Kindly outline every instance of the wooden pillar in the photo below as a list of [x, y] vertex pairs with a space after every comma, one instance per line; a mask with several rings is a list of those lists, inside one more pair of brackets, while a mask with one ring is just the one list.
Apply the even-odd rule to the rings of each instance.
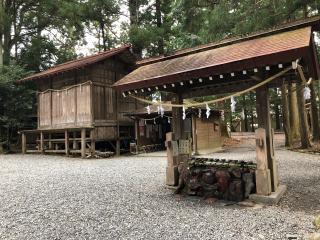
[[[174, 135], [176, 140], [178, 140], [184, 137], [183, 134], [183, 125], [182, 112], [182, 108], [180, 107], [172, 107], [172, 122], [171, 120], [172, 131]], [[176, 94], [178, 95], [173, 96], [172, 100], [171, 98], [171, 103], [174, 104], [182, 104], [183, 102], [181, 95]]]
[[116, 91], [115, 97], [116, 95], [116, 156], [120, 156], [120, 127], [119, 118], [120, 102], [120, 96]]
[[94, 156], [95, 156], [95, 134], [94, 129], [90, 131], [91, 146], [91, 155]]
[[40, 133], [40, 152], [43, 153], [44, 153], [44, 135], [42, 131]]
[[298, 81], [296, 90], [297, 100], [299, 115], [300, 129], [301, 147], [303, 148], [307, 148], [311, 147], [310, 137], [308, 121], [307, 122], [307, 117], [305, 104], [304, 93], [304, 87], [302, 81]]
[[167, 158], [166, 177], [166, 184], [170, 186], [176, 186], [178, 185], [179, 175], [178, 169], [179, 161], [178, 144], [178, 143], [175, 138], [174, 133], [170, 132], [166, 134], [166, 142], [165, 142], [167, 150]]
[[77, 143], [76, 139], [77, 135], [76, 132], [73, 132], [73, 150], [77, 150], [78, 146], [77, 148]]
[[[180, 140], [181, 140], [185, 137], [183, 129], [182, 108], [180, 107], [172, 107], [172, 120], [171, 122], [172, 132], [166, 134], [167, 157], [166, 180], [166, 185], [176, 186], [178, 183], [179, 175], [178, 168], [179, 164], [183, 162], [183, 156], [179, 154], [179, 149], [178, 145]], [[177, 94], [172, 97], [171, 102], [173, 104], [182, 104], [183, 100], [181, 96]]]
[[196, 120], [196, 117], [193, 113], [192, 118], [192, 134], [193, 150], [193, 154], [197, 155], [198, 153], [197, 138]]
[[256, 90], [257, 107], [258, 121], [259, 128], [261, 128], [265, 129], [266, 141], [266, 151], [268, 162], [268, 169], [270, 170], [271, 180], [271, 187], [272, 191], [276, 191], [279, 184], [277, 163], [274, 155], [273, 132], [271, 128], [270, 109], [269, 94], [268, 87], [266, 86], [262, 86]]
[[116, 142], [116, 156], [120, 156], [121, 151], [120, 150], [120, 139], [117, 139]]
[[135, 132], [136, 148], [136, 153], [139, 153], [140, 137], [139, 124], [139, 119], [135, 119]]
[[69, 150], [70, 152], [69, 147], [69, 135], [67, 130], [65, 130], [65, 152], [66, 156], [69, 156]]
[[86, 129], [81, 129], [81, 157], [84, 158], [86, 157]]
[[26, 146], [26, 134], [24, 133], [22, 133], [22, 154], [26, 154], [26, 149], [27, 151]]
[[259, 195], [263, 195], [267, 196], [271, 194], [272, 189], [271, 184], [271, 173], [269, 167], [267, 155], [267, 145], [266, 134], [266, 130], [262, 128], [258, 128], [256, 131], [256, 159], [257, 163], [256, 178], [256, 186], [257, 194]]
[[52, 149], [52, 140], [51, 142], [52, 137], [51, 133], [49, 133], [48, 138], [48, 147], [51, 151]]

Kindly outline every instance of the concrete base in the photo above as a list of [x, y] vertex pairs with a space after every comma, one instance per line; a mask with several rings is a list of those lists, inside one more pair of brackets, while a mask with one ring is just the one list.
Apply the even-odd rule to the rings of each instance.
[[279, 185], [279, 186], [276, 192], [273, 192], [269, 195], [268, 196], [255, 194], [251, 194], [249, 197], [249, 199], [257, 203], [260, 203], [268, 205], [277, 205], [281, 198], [284, 194], [286, 192], [287, 188], [285, 185]]

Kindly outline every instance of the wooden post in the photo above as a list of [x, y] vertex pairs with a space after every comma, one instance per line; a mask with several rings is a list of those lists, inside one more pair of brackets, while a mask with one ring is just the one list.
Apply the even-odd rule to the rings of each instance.
[[95, 156], [95, 136], [94, 129], [90, 131], [91, 146], [91, 155], [94, 156]]
[[81, 157], [84, 158], [86, 157], [86, 129], [81, 129]]
[[272, 135], [270, 115], [270, 106], [268, 88], [267, 86], [262, 86], [256, 90], [258, 121], [259, 128], [261, 128], [265, 129], [266, 141], [266, 150], [268, 162], [268, 167], [270, 171], [271, 179], [271, 188], [273, 192], [276, 191], [279, 184], [277, 163], [274, 154], [273, 135]]
[[48, 147], [51, 151], [52, 149], [52, 140], [51, 142], [52, 137], [51, 133], [49, 133], [48, 138], [49, 142], [48, 140]]
[[65, 152], [66, 156], [69, 156], [69, 135], [67, 130], [65, 130]]
[[[182, 108], [180, 107], [172, 107], [172, 128], [172, 132], [173, 132], [176, 139], [177, 140], [181, 139], [183, 136], [183, 125], [182, 112]], [[174, 104], [182, 104], [183, 102], [181, 95], [176, 95], [171, 99], [171, 103]]]
[[22, 154], [26, 154], [27, 149], [26, 148], [26, 134], [24, 133], [22, 133]]
[[44, 153], [44, 135], [42, 131], [40, 133], [40, 152], [43, 153]]
[[256, 159], [257, 163], [256, 178], [256, 186], [257, 194], [267, 196], [271, 194], [271, 176], [268, 162], [267, 153], [267, 146], [266, 133], [265, 129], [259, 127], [256, 131]]
[[116, 95], [116, 156], [120, 156], [120, 132], [119, 115], [120, 106], [119, 99], [120, 97], [118, 93], [116, 91], [115, 97]]
[[196, 120], [196, 117], [193, 113], [192, 118], [192, 134], [193, 150], [193, 154], [196, 154], [194, 155], [198, 154], [197, 138]]
[[139, 151], [140, 139], [139, 122], [139, 119], [135, 119], [135, 132], [136, 148], [136, 152], [138, 155]]
[[177, 145], [177, 141], [175, 141], [175, 138], [174, 133], [170, 132], [166, 134], [166, 142], [165, 142], [167, 150], [167, 158], [166, 177], [166, 184], [170, 186], [174, 186], [178, 185], [179, 175], [178, 169], [179, 161], [179, 156], [177, 150], [178, 146]]
[[306, 110], [305, 105], [304, 92], [304, 88], [301, 81], [298, 81], [296, 90], [297, 100], [299, 115], [300, 129], [301, 147], [304, 148], [308, 148], [311, 146], [310, 139], [309, 126], [308, 124]]
[[121, 153], [120, 148], [120, 139], [117, 139], [116, 142], [116, 156], [120, 156]]
[[77, 136], [76, 132], [73, 132], [73, 150], [77, 150], [78, 147], [77, 146], [76, 136]]

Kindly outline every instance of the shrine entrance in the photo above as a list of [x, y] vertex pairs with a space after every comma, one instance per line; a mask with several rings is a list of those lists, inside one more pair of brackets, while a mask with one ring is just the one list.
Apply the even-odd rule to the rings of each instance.
[[[319, 17], [283, 25], [271, 31], [262, 32], [241, 38], [231, 39], [194, 48], [179, 51], [172, 55], [152, 58], [140, 61], [137, 69], [132, 72], [116, 83], [114, 87], [124, 95], [145, 103], [161, 107], [166, 106], [172, 107], [172, 133], [168, 133], [166, 141], [167, 155], [166, 183], [179, 189], [190, 183], [188, 190], [199, 187], [197, 180], [199, 171], [204, 184], [201, 189], [207, 189], [209, 193], [216, 194], [220, 197], [233, 200], [249, 197], [258, 202], [273, 204], [277, 203], [287, 188], [280, 184], [276, 157], [270, 118], [269, 88], [278, 88], [288, 83], [295, 83], [300, 117], [301, 138], [307, 141], [309, 137], [303, 89], [314, 79], [319, 79], [319, 68], [312, 32], [319, 29]], [[258, 128], [256, 132], [256, 163], [238, 162], [227, 161], [222, 159], [203, 159], [191, 157], [190, 142], [184, 134], [183, 123], [185, 116], [186, 109], [206, 107], [207, 111], [200, 117], [207, 118], [210, 114], [212, 105], [252, 91], [256, 93], [256, 103], [258, 119]], [[171, 92], [171, 103], [147, 101], [145, 97], [157, 91]], [[217, 96], [214, 100], [185, 104], [182, 100], [196, 97], [209, 96]], [[187, 174], [186, 169], [190, 170]]]

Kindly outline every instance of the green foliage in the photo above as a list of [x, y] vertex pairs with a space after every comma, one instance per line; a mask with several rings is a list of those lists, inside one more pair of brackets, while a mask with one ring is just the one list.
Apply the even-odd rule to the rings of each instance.
[[26, 126], [30, 124], [30, 119], [34, 113], [35, 103], [35, 93], [31, 85], [28, 86], [20, 84], [16, 84], [16, 81], [26, 76], [27, 72], [22, 68], [16, 65], [11, 65], [9, 66], [5, 66], [0, 69], [1, 73], [0, 74], [0, 141], [6, 140], [10, 142], [13, 136], [16, 136], [16, 132], [21, 128]]

